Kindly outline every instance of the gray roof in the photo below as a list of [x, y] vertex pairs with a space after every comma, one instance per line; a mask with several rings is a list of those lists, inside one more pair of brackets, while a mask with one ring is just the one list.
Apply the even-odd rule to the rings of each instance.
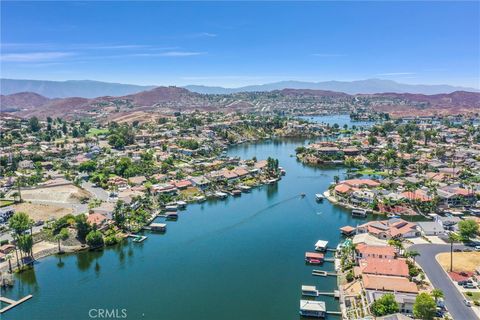
[[417, 222], [417, 225], [425, 232], [441, 232], [445, 231], [443, 227], [440, 223], [429, 221], [425, 222]]

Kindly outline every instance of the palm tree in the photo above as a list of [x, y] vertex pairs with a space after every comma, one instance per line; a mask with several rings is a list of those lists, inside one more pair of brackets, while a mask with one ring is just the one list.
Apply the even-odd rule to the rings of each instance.
[[450, 254], [450, 272], [454, 271], [453, 270], [453, 243], [459, 241], [460, 237], [456, 234], [454, 233], [450, 233], [449, 235], [450, 245], [451, 243]]
[[61, 252], [61, 245], [60, 247], [61, 241], [64, 241], [68, 239], [69, 235], [68, 229], [64, 228], [62, 228], [60, 232], [55, 236], [55, 238], [58, 242], [58, 251]]
[[436, 288], [432, 290], [431, 294], [435, 300], [437, 303], [437, 301], [439, 298], [443, 298], [444, 296], [444, 294], [442, 290]]
[[415, 263], [415, 258], [421, 255], [420, 254], [418, 251], [414, 250], [410, 251], [408, 251], [408, 257], [412, 258], [414, 263]]

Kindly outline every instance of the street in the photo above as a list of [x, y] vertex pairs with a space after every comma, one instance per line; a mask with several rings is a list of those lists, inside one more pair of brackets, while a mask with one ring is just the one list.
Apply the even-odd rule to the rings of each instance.
[[[454, 285], [447, 274], [438, 263], [435, 257], [438, 254], [444, 252], [450, 252], [450, 245], [430, 244], [420, 244], [411, 246], [408, 250], [416, 250], [421, 254], [415, 259], [425, 272], [434, 287], [442, 290], [444, 294], [446, 306], [454, 319], [459, 320], [478, 319], [476, 315], [471, 308], [466, 306], [463, 302], [464, 298]], [[454, 245], [454, 248], [463, 248], [463, 245]]]

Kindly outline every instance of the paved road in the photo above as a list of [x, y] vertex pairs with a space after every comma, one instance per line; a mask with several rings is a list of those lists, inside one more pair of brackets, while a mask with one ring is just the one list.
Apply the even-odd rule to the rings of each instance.
[[[471, 308], [466, 306], [463, 302], [464, 297], [457, 289], [450, 279], [447, 274], [438, 263], [435, 257], [438, 253], [446, 252], [450, 252], [450, 245], [430, 244], [420, 244], [409, 247], [408, 250], [416, 250], [421, 254], [415, 259], [426, 273], [433, 286], [440, 289], [444, 292], [446, 305], [453, 318], [456, 320], [463, 320], [478, 319], [476, 315]], [[462, 245], [454, 245], [454, 248], [460, 248], [465, 247]]]
[[98, 187], [93, 187], [93, 184], [87, 181], [83, 181], [85, 182], [82, 182], [81, 187], [89, 192], [93, 195], [96, 196], [94, 197], [103, 201], [109, 201], [109, 193], [102, 188]]

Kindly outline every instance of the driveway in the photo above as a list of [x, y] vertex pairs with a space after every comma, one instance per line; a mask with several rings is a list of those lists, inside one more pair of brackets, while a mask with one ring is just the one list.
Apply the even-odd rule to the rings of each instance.
[[[470, 307], [467, 307], [463, 302], [464, 297], [457, 289], [450, 279], [447, 274], [438, 263], [435, 257], [438, 253], [446, 252], [450, 252], [450, 245], [430, 244], [419, 244], [417, 245], [413, 245], [407, 249], [410, 250], [416, 250], [421, 254], [415, 259], [425, 272], [434, 287], [442, 290], [444, 294], [446, 306], [454, 319], [462, 320], [473, 319], [479, 319]], [[454, 248], [460, 248], [465, 247], [462, 245], [454, 245]]]

